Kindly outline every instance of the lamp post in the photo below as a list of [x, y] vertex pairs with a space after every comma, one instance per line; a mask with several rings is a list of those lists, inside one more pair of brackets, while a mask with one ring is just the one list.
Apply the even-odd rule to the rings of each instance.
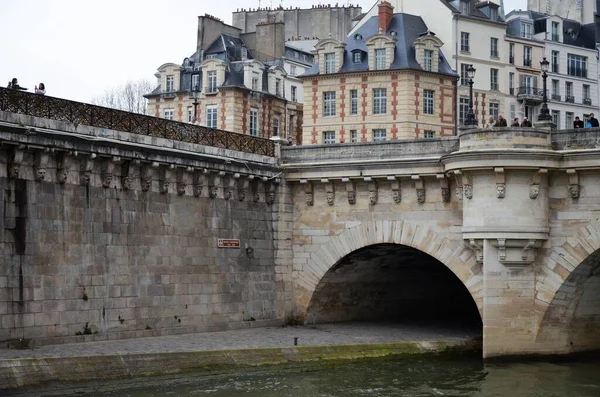
[[543, 101], [540, 113], [538, 116], [538, 121], [553, 121], [549, 111], [547, 103], [547, 72], [549, 69], [549, 61], [544, 57], [540, 64], [542, 72], [543, 84]]
[[469, 109], [465, 119], [463, 123], [466, 126], [477, 126], [478, 123], [475, 117], [473, 110], [473, 86], [474, 82], [473, 80], [476, 70], [473, 65], [469, 65], [467, 69], [467, 73], [469, 88]]
[[193, 104], [194, 108], [193, 123], [195, 124], [197, 121], [197, 107], [199, 103], [198, 98], [198, 92], [197, 87], [193, 87], [193, 95], [194, 99]]

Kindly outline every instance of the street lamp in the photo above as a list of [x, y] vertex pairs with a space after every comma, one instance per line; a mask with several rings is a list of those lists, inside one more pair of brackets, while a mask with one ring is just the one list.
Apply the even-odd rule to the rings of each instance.
[[[192, 89], [194, 101], [193, 100], [194, 112], [193, 123], [195, 124], [197, 121], [197, 107], [199, 103], [198, 99], [199, 93], [199, 84], [197, 84], [192, 86]], [[194, 80], [193, 77], [192, 80]]]
[[463, 124], [467, 126], [477, 126], [478, 123], [475, 117], [473, 110], [473, 81], [476, 70], [473, 65], [469, 65], [467, 69], [466, 69], [469, 87], [469, 109]]
[[542, 72], [543, 84], [543, 102], [540, 113], [538, 116], [538, 121], [553, 121], [549, 111], [547, 103], [547, 73], [549, 69], [549, 61], [544, 57], [540, 64]]

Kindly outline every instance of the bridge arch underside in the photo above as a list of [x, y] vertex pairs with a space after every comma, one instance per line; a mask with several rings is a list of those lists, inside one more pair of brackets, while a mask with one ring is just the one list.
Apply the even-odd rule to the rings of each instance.
[[455, 328], [467, 328], [478, 334], [481, 332], [481, 317], [476, 304], [471, 294], [460, 279], [447, 267], [437, 259], [417, 249], [405, 245], [384, 243], [372, 245], [356, 250], [342, 258], [324, 274], [313, 293], [307, 310], [306, 323], [312, 324], [321, 323], [362, 321], [371, 322], [400, 323], [417, 323], [430, 325], [451, 326]]
[[568, 352], [600, 350], [600, 249], [598, 249], [579, 264], [571, 273], [558, 289], [546, 311], [539, 328], [537, 342], [558, 344], [557, 349]]

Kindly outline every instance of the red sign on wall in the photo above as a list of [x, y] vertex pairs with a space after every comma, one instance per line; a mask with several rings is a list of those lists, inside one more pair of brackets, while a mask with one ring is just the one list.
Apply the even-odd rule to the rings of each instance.
[[240, 240], [238, 239], [218, 239], [218, 248], [240, 248]]

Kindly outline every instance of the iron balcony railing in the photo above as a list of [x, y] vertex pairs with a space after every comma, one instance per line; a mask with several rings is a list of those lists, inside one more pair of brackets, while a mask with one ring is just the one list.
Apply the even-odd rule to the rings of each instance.
[[575, 97], [573, 96], [567, 95], [565, 98], [565, 102], [574, 103], [575, 103]]
[[583, 98], [583, 104], [586, 105], [592, 105], [592, 99], [590, 98]]
[[275, 157], [275, 143], [269, 139], [220, 130], [192, 124], [180, 122], [78, 102], [15, 90], [0, 87], [0, 110], [15, 113], [84, 125], [170, 139], [185, 142]]
[[528, 99], [539, 100], [540, 102], [543, 98], [543, 89], [539, 89], [534, 87], [524, 86], [520, 87], [518, 87], [517, 93], [517, 97], [521, 99], [527, 98]]
[[551, 96], [551, 100], [557, 101], [561, 101], [561, 95], [559, 94], [552, 94]]

